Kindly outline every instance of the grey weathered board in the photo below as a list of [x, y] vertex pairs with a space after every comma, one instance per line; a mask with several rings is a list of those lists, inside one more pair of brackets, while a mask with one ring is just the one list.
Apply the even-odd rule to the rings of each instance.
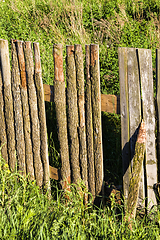
[[155, 110], [154, 105], [153, 84], [153, 80], [152, 59], [152, 55], [151, 50], [147, 49], [138, 49], [139, 62], [140, 66], [140, 71], [141, 85], [143, 104], [143, 118], [145, 123], [146, 129], [146, 170], [147, 188], [147, 192], [148, 208], [152, 207], [152, 205], [156, 204], [156, 198], [153, 189], [154, 184], [157, 183], [157, 163], [156, 156], [155, 135]]

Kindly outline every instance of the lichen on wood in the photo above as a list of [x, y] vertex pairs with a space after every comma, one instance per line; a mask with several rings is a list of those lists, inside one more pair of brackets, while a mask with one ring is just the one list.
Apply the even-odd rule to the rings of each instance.
[[56, 115], [57, 123], [58, 136], [60, 147], [61, 165], [62, 163], [61, 170], [61, 183], [63, 188], [69, 188], [69, 184], [71, 183], [71, 175], [69, 159], [68, 139], [67, 136], [67, 123], [66, 108], [66, 104], [65, 85], [63, 71], [63, 58], [62, 45], [58, 44], [53, 46], [54, 67], [54, 99]]
[[34, 80], [34, 69], [33, 56], [31, 46], [31, 42], [24, 42], [24, 50], [25, 56], [27, 81], [28, 85], [27, 84], [28, 94], [29, 106], [30, 110], [31, 126], [32, 145], [33, 149], [34, 165], [35, 174], [37, 185], [41, 187], [43, 184], [43, 167], [41, 159], [40, 150], [40, 127], [38, 115], [37, 98], [35, 85]]
[[68, 115], [68, 126], [69, 134], [70, 154], [70, 158], [72, 174], [72, 182], [77, 184], [79, 180], [80, 182], [81, 177], [80, 173], [79, 154], [79, 148], [78, 129], [78, 116], [77, 97], [76, 78], [75, 60], [74, 57], [74, 46], [66, 46], [66, 50], [67, 54], [66, 59], [66, 70], [67, 90], [67, 95]]

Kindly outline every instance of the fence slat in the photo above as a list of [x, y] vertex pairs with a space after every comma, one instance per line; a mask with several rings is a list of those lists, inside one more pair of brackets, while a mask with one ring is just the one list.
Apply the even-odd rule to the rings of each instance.
[[93, 44], [90, 45], [91, 54], [90, 69], [92, 88], [92, 101], [93, 129], [93, 135], [94, 147], [94, 151], [95, 169], [96, 195], [103, 195], [103, 162], [102, 143], [102, 139], [101, 118], [101, 103], [100, 84], [100, 80], [99, 59], [99, 45]]
[[13, 101], [14, 111], [15, 129], [16, 149], [16, 155], [18, 163], [18, 169], [21, 173], [22, 175], [26, 176], [26, 172], [25, 153], [25, 145], [24, 136], [23, 125], [22, 108], [20, 90], [20, 75], [18, 63], [17, 53], [16, 49], [16, 45], [15, 41], [11, 40], [11, 44], [12, 64], [11, 82]]
[[29, 173], [30, 177], [30, 180], [34, 180], [35, 178], [33, 162], [33, 155], [31, 139], [31, 133], [30, 118], [28, 100], [27, 86], [26, 79], [26, 74], [25, 63], [23, 47], [23, 42], [21, 41], [16, 41], [17, 52], [18, 56], [19, 65], [21, 81], [20, 87], [21, 93], [22, 108], [23, 118], [24, 135], [25, 141], [25, 154], [26, 164], [26, 168], [27, 176]]
[[27, 83], [28, 91], [28, 95], [30, 112], [31, 122], [32, 142], [33, 149], [34, 165], [36, 180], [37, 184], [41, 187], [43, 183], [43, 168], [40, 153], [40, 129], [38, 116], [37, 99], [35, 86], [34, 81], [34, 71], [33, 56], [31, 46], [31, 42], [24, 42], [24, 48], [26, 67]]
[[87, 158], [86, 139], [86, 135], [85, 118], [84, 99], [84, 74], [83, 59], [82, 46], [80, 45], [75, 45], [75, 57], [76, 75], [77, 89], [78, 103], [79, 121], [79, 129], [78, 127], [79, 133], [79, 138], [80, 154], [79, 152], [80, 158], [81, 171], [82, 179], [87, 189], [88, 189], [88, 183], [87, 164]]
[[35, 43], [34, 41], [33, 45], [34, 51], [35, 69], [35, 83], [37, 95], [38, 107], [38, 112], [40, 127], [40, 132], [41, 150], [41, 158], [43, 166], [43, 176], [44, 184], [49, 186], [50, 185], [49, 168], [48, 150], [47, 135], [46, 118], [45, 113], [45, 109], [44, 94], [42, 76], [41, 65], [40, 56], [39, 43]]
[[8, 159], [9, 165], [12, 170], [14, 170], [16, 165], [15, 150], [15, 134], [14, 127], [13, 108], [13, 102], [11, 88], [11, 79], [10, 64], [9, 53], [8, 42], [9, 41], [0, 39], [0, 52], [1, 64], [2, 74], [2, 78], [4, 89], [4, 107], [5, 115], [6, 127], [7, 139]]
[[53, 46], [54, 67], [54, 99], [56, 115], [57, 123], [58, 136], [60, 147], [60, 153], [62, 166], [61, 169], [61, 183], [63, 188], [70, 187], [67, 185], [71, 183], [71, 175], [69, 159], [68, 141], [67, 134], [67, 125], [66, 108], [66, 104], [65, 85], [63, 71], [63, 56], [62, 45], [58, 44]]
[[156, 204], [156, 199], [155, 194], [153, 190], [153, 185], [157, 183], [157, 166], [156, 153], [155, 148], [156, 150], [155, 141], [155, 111], [154, 104], [153, 91], [154, 93], [153, 86], [153, 78], [152, 63], [152, 59], [151, 50], [145, 49], [138, 49], [138, 54], [139, 58], [140, 68], [141, 86], [142, 90], [143, 110], [143, 118], [145, 123], [146, 129], [146, 166], [147, 188], [147, 193], [148, 207], [150, 208], [154, 205]]
[[66, 46], [66, 54], [67, 52], [66, 61], [66, 70], [67, 90], [67, 95], [68, 115], [68, 126], [70, 141], [70, 157], [72, 173], [72, 181], [73, 183], [77, 183], [81, 178], [80, 172], [79, 157], [79, 148], [78, 129], [78, 116], [77, 97], [76, 78], [75, 60], [74, 57], [74, 46]]
[[126, 200], [128, 198], [129, 184], [130, 176], [131, 172], [130, 159], [129, 138], [130, 140], [129, 129], [129, 115], [128, 96], [128, 88], [127, 69], [127, 48], [118, 48], [119, 69], [120, 83], [120, 100], [121, 120], [121, 135], [122, 155], [123, 175], [123, 186], [124, 196]]
[[88, 168], [88, 184], [89, 190], [91, 193], [93, 197], [93, 201], [94, 201], [95, 195], [95, 172], [94, 159], [93, 140], [93, 130], [92, 111], [91, 92], [91, 88], [90, 69], [90, 45], [86, 45], [85, 47], [86, 53], [86, 84], [85, 101], [86, 119], [86, 132], [87, 150]]
[[0, 127], [1, 125], [0, 130], [0, 139], [1, 153], [4, 160], [8, 163], [8, 158], [7, 147], [7, 143], [6, 128], [5, 121], [4, 110], [4, 106], [3, 91], [2, 76], [1, 61], [1, 57], [0, 60]]

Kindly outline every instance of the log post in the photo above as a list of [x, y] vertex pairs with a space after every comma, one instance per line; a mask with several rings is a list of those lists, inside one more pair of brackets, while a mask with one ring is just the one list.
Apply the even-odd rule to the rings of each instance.
[[139, 190], [141, 177], [143, 163], [145, 150], [146, 134], [145, 124], [142, 119], [142, 122], [140, 126], [138, 135], [135, 147], [135, 154], [133, 160], [133, 164], [131, 177], [129, 183], [129, 191], [127, 204], [127, 208], [128, 212], [131, 217], [135, 218], [138, 199]]
[[30, 118], [28, 100], [27, 85], [26, 78], [26, 74], [25, 63], [23, 47], [23, 42], [21, 41], [17, 41], [16, 44], [17, 51], [18, 57], [20, 74], [21, 82], [20, 86], [21, 96], [22, 105], [23, 121], [24, 132], [25, 144], [25, 154], [26, 166], [26, 170], [27, 176], [29, 173], [30, 179], [30, 180], [34, 180], [35, 178], [34, 168], [33, 163], [33, 155], [31, 137], [31, 129]]
[[80, 161], [82, 180], [83, 180], [86, 187], [88, 190], [88, 183], [87, 164], [87, 158], [86, 139], [85, 118], [84, 99], [84, 76], [83, 59], [82, 46], [80, 45], [75, 45], [75, 59], [76, 73], [77, 91], [78, 103], [79, 121], [79, 141], [80, 151], [79, 155], [80, 157]]
[[16, 149], [16, 155], [18, 163], [18, 169], [22, 175], [26, 176], [26, 172], [25, 155], [25, 148], [24, 135], [23, 126], [22, 107], [20, 91], [20, 76], [18, 62], [15, 40], [11, 40], [11, 45], [12, 63], [11, 83], [13, 99], [14, 113], [15, 125], [15, 129]]
[[7, 147], [7, 143], [6, 128], [4, 112], [4, 106], [3, 91], [2, 76], [1, 61], [1, 57], [0, 59], [0, 127], [1, 125], [0, 130], [0, 140], [1, 154], [2, 158], [8, 163], [8, 158]]
[[34, 69], [33, 56], [31, 46], [31, 42], [24, 42], [24, 50], [25, 56], [26, 68], [28, 88], [28, 95], [30, 112], [31, 122], [32, 143], [33, 149], [34, 165], [36, 180], [38, 186], [42, 187], [43, 181], [43, 168], [40, 153], [40, 129], [38, 116], [37, 99], [36, 90], [34, 82]]
[[40, 132], [41, 150], [41, 158], [43, 166], [44, 182], [44, 184], [50, 186], [49, 167], [48, 151], [47, 134], [46, 120], [45, 109], [44, 94], [42, 76], [41, 65], [40, 56], [39, 43], [33, 43], [34, 52], [35, 66], [35, 84], [37, 93], [38, 109], [39, 118], [40, 128]]
[[74, 57], [74, 46], [66, 46], [66, 55], [67, 53], [66, 60], [66, 70], [67, 90], [67, 95], [68, 115], [68, 126], [70, 141], [70, 156], [72, 175], [72, 181], [73, 183], [77, 183], [79, 182], [81, 178], [79, 160], [79, 148], [78, 129], [78, 117], [77, 98], [76, 78], [75, 60]]
[[58, 44], [53, 46], [54, 67], [54, 99], [56, 115], [57, 122], [58, 136], [60, 147], [61, 165], [62, 163], [61, 172], [61, 183], [63, 188], [69, 188], [69, 184], [71, 183], [71, 176], [69, 158], [68, 142], [67, 133], [67, 126], [66, 105], [65, 84], [63, 70], [63, 48], [61, 44]]
[[103, 162], [102, 143], [102, 138], [101, 119], [101, 103], [100, 84], [100, 79], [99, 60], [99, 45], [91, 44], [90, 49], [91, 47], [91, 60], [90, 71], [91, 75], [92, 91], [92, 98], [93, 124], [93, 128], [94, 148], [95, 170], [96, 194], [97, 195], [103, 195]]
[[95, 174], [94, 159], [93, 140], [93, 130], [92, 111], [91, 92], [91, 88], [90, 69], [90, 45], [86, 45], [85, 47], [86, 53], [86, 83], [85, 102], [86, 121], [86, 132], [87, 150], [88, 168], [88, 184], [89, 190], [91, 193], [93, 197], [93, 201], [94, 201], [95, 195]]
[[9, 168], [10, 166], [11, 170], [15, 170], [16, 165], [15, 148], [15, 136], [14, 125], [13, 106], [13, 102], [11, 88], [11, 80], [10, 63], [9, 54], [8, 41], [6, 40], [0, 39], [0, 52], [1, 64], [2, 74], [2, 78], [4, 89], [4, 108], [6, 125], [7, 141], [8, 156]]

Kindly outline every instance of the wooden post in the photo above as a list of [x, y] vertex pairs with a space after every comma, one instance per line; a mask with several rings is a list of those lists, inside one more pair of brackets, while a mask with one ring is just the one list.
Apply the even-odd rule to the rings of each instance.
[[62, 50], [63, 48], [61, 44], [58, 44], [53, 46], [54, 67], [54, 100], [56, 113], [58, 136], [60, 147], [60, 153], [62, 166], [61, 169], [61, 183], [63, 188], [69, 188], [69, 184], [71, 183], [71, 176], [69, 158], [68, 142], [67, 133], [67, 127], [66, 106], [65, 85], [65, 84], [63, 72], [63, 52]]
[[26, 74], [25, 63], [23, 47], [23, 42], [21, 41], [16, 41], [16, 45], [18, 57], [20, 74], [21, 82], [20, 86], [21, 96], [22, 107], [23, 119], [24, 134], [25, 142], [25, 151], [26, 169], [26, 173], [30, 175], [30, 180], [34, 180], [35, 178], [33, 162], [33, 155], [31, 137], [31, 133], [30, 118], [28, 100], [27, 85], [26, 78]]
[[135, 147], [135, 154], [133, 158], [133, 162], [132, 171], [131, 177], [129, 183], [129, 191], [127, 205], [127, 210], [131, 217], [135, 218], [136, 214], [136, 210], [138, 199], [140, 183], [141, 176], [145, 150], [146, 134], [145, 124], [142, 120], [142, 122], [139, 129], [137, 140]]
[[8, 158], [7, 147], [7, 143], [6, 128], [4, 112], [4, 106], [3, 91], [2, 76], [1, 61], [1, 57], [0, 59], [0, 127], [1, 125], [0, 130], [0, 140], [1, 154], [3, 159], [8, 163]]
[[91, 87], [90, 70], [90, 45], [86, 45], [85, 47], [86, 53], [86, 84], [85, 101], [86, 119], [86, 132], [87, 150], [88, 168], [88, 184], [89, 190], [91, 193], [93, 197], [93, 201], [94, 201], [95, 195], [95, 174], [94, 159], [93, 140], [93, 131], [92, 112], [91, 91]]
[[[127, 56], [128, 60], [127, 67], [128, 87], [128, 96], [129, 116], [129, 128], [130, 144], [131, 170], [134, 164], [133, 159], [135, 152], [135, 146], [138, 132], [141, 121], [141, 103], [140, 86], [140, 82], [138, 65], [138, 61], [137, 57], [136, 50], [135, 48], [128, 48], [127, 51]], [[145, 207], [145, 203], [144, 198], [145, 200], [144, 185], [144, 176], [143, 165], [142, 163], [141, 170], [141, 178], [139, 190], [138, 207], [143, 208]]]
[[78, 102], [79, 120], [79, 138], [80, 154], [79, 152], [80, 157], [80, 161], [82, 178], [87, 189], [88, 189], [88, 183], [87, 164], [87, 158], [86, 139], [85, 118], [84, 99], [84, 74], [83, 59], [82, 46], [80, 45], [75, 45], [75, 60], [76, 72], [77, 90]]
[[31, 42], [24, 42], [24, 49], [25, 57], [27, 78], [28, 88], [28, 95], [30, 112], [31, 122], [32, 143], [33, 148], [34, 166], [36, 179], [37, 185], [41, 187], [43, 183], [43, 168], [40, 153], [40, 129], [38, 115], [37, 101], [36, 90], [34, 82], [34, 71], [33, 56], [31, 46]]
[[15, 129], [16, 149], [16, 155], [18, 163], [18, 169], [22, 175], [26, 176], [26, 172], [25, 153], [25, 147], [24, 136], [23, 125], [22, 108], [20, 90], [20, 74], [19, 70], [17, 54], [15, 42], [14, 40], [11, 40], [11, 44], [12, 62], [12, 67], [11, 80], [13, 100], [14, 111]]
[[70, 139], [70, 157], [72, 173], [72, 182], [77, 184], [79, 180], [80, 182], [81, 177], [80, 173], [79, 156], [79, 148], [78, 129], [78, 117], [77, 98], [76, 78], [76, 73], [74, 55], [74, 46], [66, 46], [66, 54], [67, 52], [66, 61], [66, 70], [67, 90], [67, 94], [68, 114], [68, 127]]
[[141, 90], [142, 89], [143, 111], [143, 118], [145, 123], [146, 129], [146, 167], [147, 189], [147, 193], [148, 207], [149, 209], [154, 205], [156, 204], [156, 197], [154, 192], [153, 187], [157, 182], [157, 163], [156, 156], [155, 135], [155, 111], [154, 104], [153, 91], [154, 93], [153, 86], [153, 80], [152, 61], [152, 57], [151, 50], [145, 49], [138, 49], [139, 62], [140, 66]]
[[6, 40], [0, 39], [0, 54], [1, 62], [2, 78], [4, 89], [4, 107], [5, 115], [6, 127], [7, 139], [8, 159], [9, 165], [12, 170], [15, 170], [16, 165], [15, 150], [15, 136], [14, 125], [13, 108], [13, 104], [11, 88], [11, 80], [10, 63], [9, 54], [8, 41]]
[[96, 195], [103, 195], [103, 162], [102, 143], [102, 139], [101, 118], [101, 103], [100, 84], [100, 80], [99, 59], [99, 45], [91, 44], [90, 48], [91, 50], [91, 54], [90, 71], [91, 75], [92, 91], [92, 103], [93, 127], [93, 131], [94, 149], [95, 169]]
[[128, 197], [129, 187], [129, 183], [131, 171], [130, 160], [130, 154], [129, 141], [130, 137], [129, 132], [129, 115], [128, 96], [128, 87], [127, 68], [127, 48], [118, 48], [119, 67], [120, 85], [120, 100], [121, 120], [121, 135], [122, 155], [123, 175], [123, 189], [125, 201]]
[[33, 43], [34, 52], [35, 66], [35, 84], [37, 93], [38, 109], [39, 118], [40, 128], [40, 132], [41, 150], [41, 158], [43, 166], [43, 176], [44, 184], [49, 186], [50, 185], [49, 168], [48, 150], [47, 135], [46, 118], [45, 113], [45, 109], [44, 94], [42, 76], [41, 65], [40, 56], [39, 43]]

